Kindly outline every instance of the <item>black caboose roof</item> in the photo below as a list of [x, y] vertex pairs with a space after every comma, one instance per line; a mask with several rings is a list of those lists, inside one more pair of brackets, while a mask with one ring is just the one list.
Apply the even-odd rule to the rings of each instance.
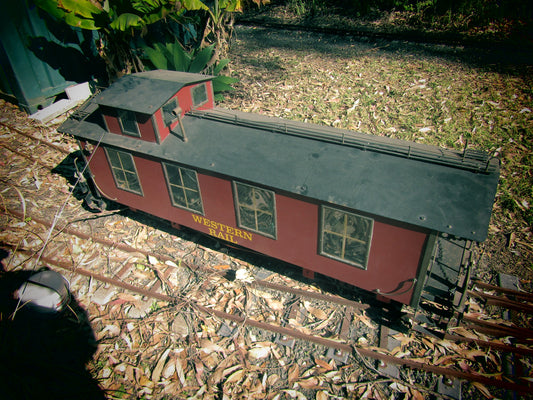
[[[499, 160], [488, 160], [484, 171], [461, 167], [460, 162], [455, 165], [442, 165], [448, 159], [460, 158], [457, 152], [451, 152], [431, 146], [290, 121], [253, 114], [221, 110], [184, 116], [183, 123], [188, 140], [184, 143], [181, 138], [171, 135], [161, 145], [106, 132], [100, 124], [71, 119], [64, 123], [60, 131], [85, 139], [143, 154], [166, 161], [172, 161], [205, 172], [219, 174], [235, 179], [265, 186], [281, 192], [296, 194], [315, 201], [342, 206], [368, 214], [482, 242], [486, 237], [499, 175]], [[283, 133], [283, 127], [292, 129], [317, 130], [336, 135], [340, 133], [360, 139], [364, 145], [357, 147]], [[430, 154], [429, 161], [411, 157], [418, 152]], [[209, 113], [225, 115], [223, 120], [209, 118]], [[406, 147], [406, 154], [393, 153]], [[282, 127], [274, 132], [272, 126]], [[383, 151], [378, 149], [392, 149], [395, 151]], [[245, 120], [245, 124], [235, 123]]]
[[151, 115], [154, 113], [182, 88], [190, 84], [202, 82], [213, 79], [213, 76], [174, 71], [162, 70], [153, 70], [124, 76], [94, 98], [94, 102], [100, 105], [128, 110]]

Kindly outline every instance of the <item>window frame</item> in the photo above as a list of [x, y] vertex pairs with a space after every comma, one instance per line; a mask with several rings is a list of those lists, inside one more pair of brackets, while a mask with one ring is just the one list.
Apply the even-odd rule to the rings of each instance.
[[[173, 163], [162, 162], [162, 166], [171, 202], [171, 204], [175, 207], [196, 213], [196, 214], [205, 215], [201, 190], [199, 182], [198, 177], [197, 171], [190, 168], [180, 166]], [[200, 200], [201, 211], [188, 207], [188, 205], [184, 205], [177, 202], [175, 200], [172, 189], [172, 186], [178, 187], [182, 189], [184, 194], [184, 198], [187, 199], [186, 190], [197, 190], [198, 196]], [[197, 188], [193, 189], [186, 187], [184, 184], [182, 172], [183, 170], [193, 172]], [[170, 181], [167, 166], [173, 168], [178, 168], [180, 176], [181, 186], [173, 184]]]
[[[201, 84], [196, 85], [191, 88], [191, 98], [193, 106], [193, 108], [196, 108], [201, 106], [205, 104], [209, 101], [209, 96], [208, 94], [206, 82], [199, 83]], [[197, 103], [195, 97], [195, 91], [201, 89], [199, 88], [203, 88], [203, 93], [205, 96], [205, 100], [202, 101]]]
[[[134, 111], [121, 109], [117, 109], [117, 116], [121, 130], [122, 134], [128, 136], [141, 138], [141, 134], [138, 123], [136, 114]], [[123, 117], [133, 117], [133, 122], [136, 130], [135, 132], [131, 131], [125, 129], [123, 119]]]
[[[142, 196], [144, 195], [141, 182], [135, 162], [134, 158], [132, 154], [125, 151], [115, 149], [111, 148], [104, 148], [105, 152], [115, 184], [118, 189], [122, 190]], [[119, 184], [119, 180], [116, 174], [115, 170], [121, 170], [125, 175], [127, 171], [127, 173], [134, 174], [138, 184], [139, 190], [135, 190], [128, 187], [124, 187]], [[110, 154], [111, 151], [116, 152], [119, 160], [122, 162], [120, 155], [121, 154], [127, 155], [130, 159], [133, 166], [133, 171], [129, 171], [124, 169], [123, 164], [119, 167], [113, 165]], [[126, 179], [126, 183], [128, 182]]]
[[[179, 106], [177, 97], [174, 97], [170, 99], [161, 107], [161, 112], [164, 126], [169, 128], [172, 124], [178, 120], [178, 116], [175, 115], [171, 112]], [[172, 118], [168, 124], [166, 121], [165, 115], [169, 112], [164, 111], [167, 107], [171, 105], [172, 103], [173, 105], [172, 109], [169, 114], [173, 117]]]
[[[278, 226], [277, 220], [276, 197], [276, 193], [272, 190], [267, 189], [263, 188], [253, 185], [241, 182], [233, 181], [234, 204], [235, 208], [237, 227], [250, 231], [269, 238], [277, 240]], [[272, 217], [274, 222], [274, 226], [273, 233], [263, 231], [259, 229], [259, 225], [257, 215], [257, 211], [264, 212], [256, 208], [245, 207], [254, 211], [255, 228], [250, 227], [243, 224], [241, 214], [241, 210], [239, 198], [238, 185], [246, 186], [253, 189], [270, 193], [272, 196], [272, 213], [270, 214]]]
[[[318, 251], [320, 255], [351, 265], [364, 270], [367, 270], [372, 243], [374, 228], [374, 219], [352, 212], [333, 207], [322, 205], [320, 209], [319, 250]], [[360, 219], [365, 220], [370, 222], [369, 232], [367, 232], [366, 242], [361, 241], [361, 240], [346, 234], [347, 226], [347, 216], [351, 216]], [[349, 239], [365, 243], [366, 249], [364, 256], [364, 264], [357, 261], [351, 260], [345, 257], [346, 243], [347, 239]], [[333, 231], [328, 231], [325, 229], [326, 223], [325, 219], [327, 209], [344, 214], [344, 232], [341, 233]], [[342, 244], [343, 250], [340, 257], [326, 252], [324, 249], [324, 234], [326, 233], [334, 234], [341, 237], [343, 242]]]

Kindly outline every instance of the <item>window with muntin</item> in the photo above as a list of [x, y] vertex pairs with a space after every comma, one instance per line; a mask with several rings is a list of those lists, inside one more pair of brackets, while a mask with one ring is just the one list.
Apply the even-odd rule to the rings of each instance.
[[275, 239], [277, 235], [276, 218], [275, 193], [273, 191], [242, 183], [234, 182], [235, 206], [236, 204], [237, 220], [238, 226], [246, 229]]
[[122, 133], [126, 135], [137, 137], [141, 136], [137, 122], [136, 115], [134, 112], [127, 110], [118, 110], [118, 117]]
[[192, 88], [192, 92], [193, 106], [195, 108], [207, 103], [208, 100], [207, 87], [205, 83], [202, 83]]
[[166, 163], [163, 163], [163, 165], [171, 199], [173, 205], [182, 208], [201, 214], [204, 214], [200, 190], [196, 171], [189, 169]]
[[366, 217], [326, 206], [322, 206], [321, 213], [320, 254], [335, 259], [345, 262], [363, 269], [367, 269], [368, 258], [372, 239], [373, 229], [373, 220]]
[[118, 188], [138, 194], [143, 195], [142, 189], [138, 175], [132, 155], [126, 152], [107, 148], [105, 150], [115, 182]]

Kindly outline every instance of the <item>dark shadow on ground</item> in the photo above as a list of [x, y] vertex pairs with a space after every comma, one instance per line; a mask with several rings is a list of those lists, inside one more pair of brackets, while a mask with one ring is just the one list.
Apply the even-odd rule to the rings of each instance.
[[[70, 399], [105, 400], [106, 396], [85, 366], [96, 351], [97, 343], [86, 312], [71, 294], [69, 304], [61, 312], [45, 313], [24, 305], [14, 313], [18, 302], [13, 296], [20, 286], [35, 272], [23, 270], [15, 271], [4, 271], [2, 266], [0, 278], [0, 390], [2, 399], [10, 400], [53, 400]], [[5, 259], [8, 253], [2, 248], [0, 256]]]
[[[408, 41], [399, 39], [392, 40], [369, 36], [338, 35], [304, 31], [242, 26], [236, 26], [235, 37], [246, 42], [247, 47], [259, 49], [267, 49], [271, 48], [296, 50], [305, 53], [318, 53], [330, 58], [336, 58], [343, 60], [356, 58], [369, 52], [379, 50], [380, 53], [394, 57], [408, 57], [422, 60], [430, 58], [441, 58], [449, 62], [460, 63], [485, 70], [520, 75], [527, 73], [533, 65], [533, 44], [529, 44], [510, 46], [499, 45], [478, 47], [466, 45], [451, 45]], [[250, 57], [249, 63], [254, 67], [254, 58]]]

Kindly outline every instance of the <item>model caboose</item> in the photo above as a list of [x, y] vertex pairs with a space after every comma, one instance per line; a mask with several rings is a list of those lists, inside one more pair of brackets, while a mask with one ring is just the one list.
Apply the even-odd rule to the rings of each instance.
[[[101, 196], [233, 244], [239, 245], [301, 267], [310, 275], [317, 272], [405, 304], [416, 306], [423, 291], [437, 295], [449, 295], [467, 261], [465, 255], [469, 240], [482, 241], [486, 236], [499, 175], [499, 162], [480, 152], [468, 150], [461, 152], [327, 127], [214, 108], [212, 76], [157, 70], [125, 76], [92, 99], [62, 125], [60, 130], [77, 138], [82, 148], [91, 152], [90, 172]], [[431, 268], [434, 277], [427, 278]]]

